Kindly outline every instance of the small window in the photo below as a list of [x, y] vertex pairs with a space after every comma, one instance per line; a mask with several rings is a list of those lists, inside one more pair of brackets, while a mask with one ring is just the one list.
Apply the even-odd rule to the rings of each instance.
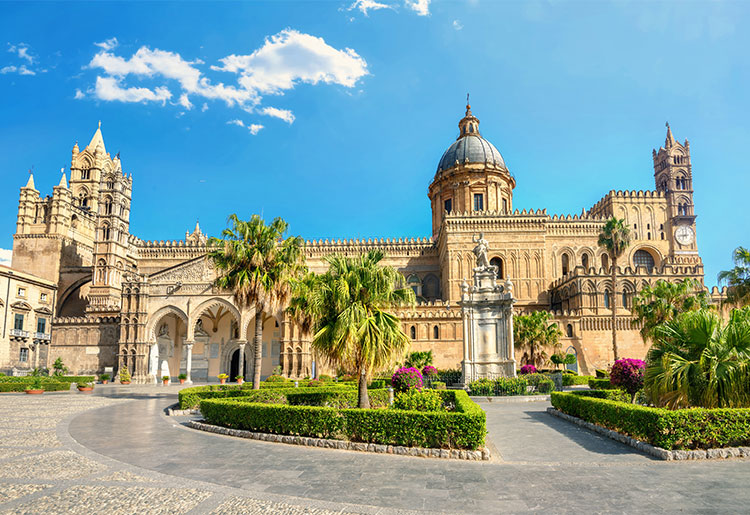
[[569, 271], [569, 258], [567, 254], [563, 254], [561, 258], [562, 264], [562, 275], [567, 275]]
[[436, 324], [433, 328], [433, 339], [438, 340], [439, 338], [439, 328]]
[[581, 261], [584, 271], [588, 270], [589, 264], [589, 255], [584, 253], [582, 256]]
[[40, 297], [40, 301], [42, 302], [46, 302], [48, 297], [49, 296], [45, 293], [41, 293]]
[[25, 297], [26, 293], [26, 289], [24, 288], [19, 287], [17, 290], [17, 296], [21, 297]]
[[628, 296], [626, 292], [623, 292], [622, 295], [622, 304], [624, 308], [627, 308], [628, 306]]
[[20, 350], [19, 357], [19, 361], [22, 362], [28, 362], [28, 348], [21, 348]]
[[605, 290], [604, 295], [604, 307], [608, 309], [610, 308], [610, 294], [608, 290]]
[[566, 329], [566, 336], [569, 337], [573, 337], [573, 328], [572, 324], [567, 324]]
[[484, 208], [483, 203], [483, 194], [474, 194], [474, 211], [483, 211]]
[[22, 314], [15, 314], [14, 319], [14, 329], [19, 330], [23, 330], [24, 328], [24, 315]]
[[490, 261], [490, 265], [497, 267], [497, 271], [496, 276], [497, 279], [503, 279], [504, 277], [503, 262], [501, 258], [497, 257], [493, 257]]
[[444, 202], [444, 211], [448, 212], [448, 213], [452, 212], [452, 199], [446, 199]]
[[40, 333], [46, 333], [46, 318], [38, 318], [37, 321], [37, 332]]
[[410, 335], [411, 339], [416, 339], [416, 330], [415, 326], [411, 326], [410, 329]]
[[605, 272], [608, 272], [609, 271], [608, 260], [608, 256], [607, 254], [603, 254], [601, 257], [601, 261], [602, 267], [603, 268]]
[[507, 199], [502, 199], [502, 209], [503, 213], [507, 213], [508, 211], [508, 203]]
[[87, 169], [83, 169], [85, 170], [81, 170], [81, 180], [88, 180], [90, 177], [90, 171]]

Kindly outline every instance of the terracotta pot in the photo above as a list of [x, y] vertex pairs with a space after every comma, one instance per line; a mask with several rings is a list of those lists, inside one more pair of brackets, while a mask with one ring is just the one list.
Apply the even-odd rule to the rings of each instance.
[[166, 386], [168, 385], [169, 381], [170, 380], [163, 380], [163, 385]]
[[27, 394], [32, 394], [34, 395], [39, 394], [43, 394], [44, 392], [44, 390], [43, 389], [37, 390], [28, 389], [24, 391]]
[[78, 387], [78, 390], [82, 392], [89, 392], [93, 391], [93, 387]]
[[131, 383], [131, 381], [121, 381], [121, 384], [126, 385], [132, 384]]
[[220, 384], [224, 384], [226, 383], [226, 379], [222, 379], [224, 378], [220, 379]]
[[238, 379], [236, 380], [239, 385], [243, 384], [244, 380], [242, 379]]
[[102, 380], [102, 384], [108, 384], [109, 381], [107, 380]]
[[185, 383], [186, 380], [184, 379], [179, 379], [179, 381], [181, 385]]

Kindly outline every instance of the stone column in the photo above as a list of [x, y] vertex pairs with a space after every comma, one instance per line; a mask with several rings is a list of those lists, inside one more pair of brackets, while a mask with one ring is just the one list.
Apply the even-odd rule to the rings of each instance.
[[190, 341], [184, 342], [187, 353], [186, 360], [186, 384], [192, 384], [191, 374], [192, 366], [192, 350], [194, 342]]
[[[243, 375], [243, 381], [247, 379], [245, 372], [245, 356], [246, 340], [239, 340], [239, 362], [238, 367], [239, 375]], [[230, 381], [236, 378], [230, 378], [229, 377]]]

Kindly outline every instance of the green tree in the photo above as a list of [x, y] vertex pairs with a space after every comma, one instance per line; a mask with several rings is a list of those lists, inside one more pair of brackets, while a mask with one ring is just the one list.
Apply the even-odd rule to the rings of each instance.
[[680, 314], [674, 319], [656, 327], [654, 337], [655, 341], [647, 356], [647, 365], [644, 377], [644, 388], [651, 401], [658, 406], [665, 406], [673, 409], [694, 406], [710, 408], [719, 407], [750, 407], [750, 307], [733, 310], [726, 325], [722, 325], [722, 319], [715, 311], [703, 309]]
[[421, 371], [424, 367], [433, 364], [433, 354], [432, 349], [428, 351], [415, 351], [410, 353], [404, 363], [404, 367], [411, 367], [416, 368]]
[[553, 315], [546, 311], [536, 311], [526, 315], [515, 315], [513, 323], [514, 335], [514, 346], [524, 351], [522, 358], [523, 364], [530, 364], [539, 368], [548, 360], [544, 349], [549, 347], [556, 348], [560, 346], [559, 340], [562, 334], [557, 323], [552, 321]]
[[641, 325], [640, 333], [645, 341], [652, 340], [656, 328], [663, 323], [673, 320], [680, 314], [685, 312], [710, 308], [710, 297], [699, 281], [692, 279], [687, 279], [683, 281], [675, 282], [659, 280], [652, 286], [647, 285], [640, 290], [633, 300], [632, 312], [634, 316], [633, 323]]
[[598, 245], [604, 249], [608, 254], [611, 262], [612, 294], [610, 297], [610, 306], [612, 313], [612, 344], [615, 361], [619, 359], [619, 355], [617, 343], [616, 315], [617, 301], [617, 261], [623, 255], [629, 244], [630, 240], [630, 231], [626, 224], [624, 219], [619, 219], [613, 216], [605, 224], [598, 238]]
[[249, 221], [240, 220], [235, 213], [228, 217], [228, 227], [223, 230], [220, 238], [213, 237], [209, 241], [209, 258], [214, 264], [218, 272], [216, 285], [220, 288], [232, 291], [237, 304], [243, 308], [255, 305], [256, 312], [254, 344], [253, 389], [259, 389], [261, 372], [263, 313], [276, 311], [288, 300], [291, 290], [291, 280], [302, 275], [306, 270], [304, 255], [302, 251], [304, 241], [299, 237], [284, 238], [289, 226], [282, 218], [275, 218], [268, 226], [259, 215], [253, 215]]
[[409, 288], [403, 288], [404, 277], [392, 267], [381, 265], [385, 253], [379, 250], [372, 250], [355, 258], [333, 255], [324, 257], [330, 268], [326, 273], [315, 276], [315, 280], [297, 281], [289, 310], [294, 316], [312, 320], [314, 333], [311, 345], [314, 351], [334, 366], [340, 366], [347, 370], [356, 370], [358, 375], [358, 407], [370, 408], [367, 390], [368, 379], [372, 373], [382, 369], [401, 357], [411, 344], [408, 337], [402, 330], [400, 320], [387, 309], [397, 306], [413, 305], [415, 301], [414, 292]]
[[724, 283], [728, 285], [726, 302], [738, 306], [746, 306], [750, 305], [750, 250], [740, 246], [735, 249], [733, 253], [733, 261], [735, 266], [731, 270], [721, 271], [718, 275], [719, 284]]

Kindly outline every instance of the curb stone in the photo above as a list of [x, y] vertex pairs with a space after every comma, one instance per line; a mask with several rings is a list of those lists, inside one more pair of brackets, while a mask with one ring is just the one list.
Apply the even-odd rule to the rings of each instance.
[[587, 421], [564, 413], [552, 407], [548, 407], [547, 413], [585, 428], [632, 447], [640, 451], [660, 459], [668, 461], [702, 460], [711, 459], [750, 458], [750, 447], [743, 447], [685, 450], [669, 450], [653, 446], [647, 443]]
[[491, 458], [489, 449], [483, 448], [477, 450], [437, 449], [414, 447], [397, 446], [359, 442], [352, 442], [341, 440], [261, 433], [218, 426], [199, 421], [191, 420], [184, 423], [187, 427], [208, 432], [225, 435], [271, 442], [277, 442], [295, 445], [318, 447], [383, 454], [391, 454], [417, 457], [447, 459], [458, 459], [474, 461], [485, 461]]

